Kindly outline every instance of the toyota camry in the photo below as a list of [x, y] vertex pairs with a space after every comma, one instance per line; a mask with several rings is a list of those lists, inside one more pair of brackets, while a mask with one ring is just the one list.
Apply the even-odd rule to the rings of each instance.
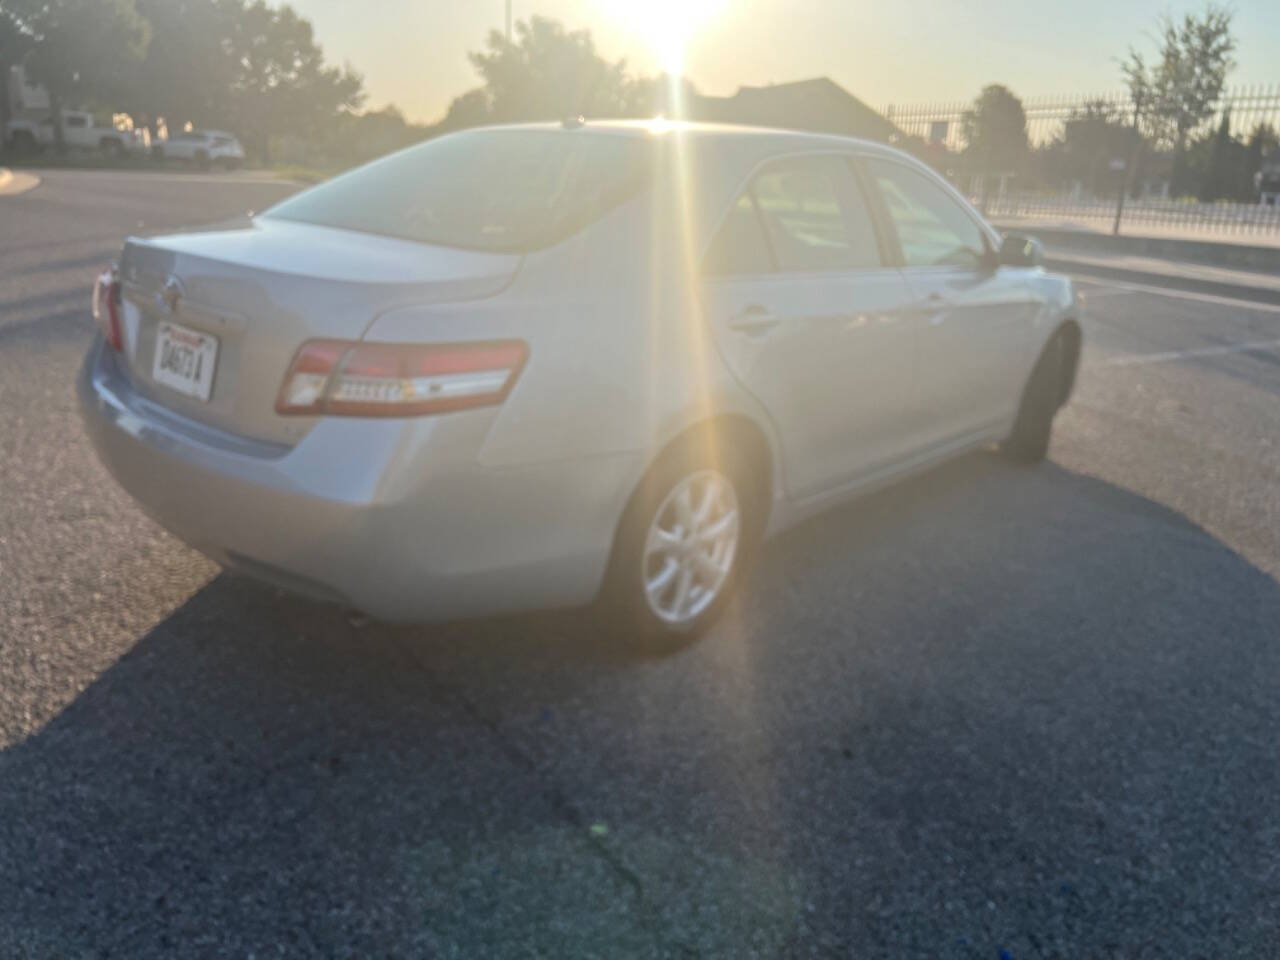
[[881, 144], [830, 136], [695, 124], [578, 121], [472, 130], [424, 142], [298, 194], [251, 218], [202, 230], [127, 240], [120, 260], [94, 284], [97, 334], [78, 381], [84, 419], [99, 456], [120, 484], [162, 525], [227, 568], [388, 620], [431, 620], [598, 602], [622, 636], [665, 649], [693, 639], [717, 618], [765, 538], [850, 497], [977, 448], [996, 447], [1018, 462], [1044, 458], [1055, 413], [1070, 395], [1081, 344], [1078, 301], [1068, 280], [1046, 273], [1035, 241], [997, 233], [946, 181], [908, 155]]

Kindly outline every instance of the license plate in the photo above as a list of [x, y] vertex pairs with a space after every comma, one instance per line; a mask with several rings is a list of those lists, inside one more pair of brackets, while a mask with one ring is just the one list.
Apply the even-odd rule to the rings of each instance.
[[210, 398], [219, 341], [213, 336], [168, 322], [158, 325], [152, 377], [156, 382], [186, 395], [207, 402]]

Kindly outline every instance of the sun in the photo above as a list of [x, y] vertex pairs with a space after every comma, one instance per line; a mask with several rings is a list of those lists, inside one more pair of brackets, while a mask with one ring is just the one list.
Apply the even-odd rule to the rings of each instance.
[[596, 0], [606, 13], [645, 44], [657, 58], [662, 70], [671, 74], [683, 74], [687, 46], [699, 29], [707, 26], [727, 6], [727, 0]]

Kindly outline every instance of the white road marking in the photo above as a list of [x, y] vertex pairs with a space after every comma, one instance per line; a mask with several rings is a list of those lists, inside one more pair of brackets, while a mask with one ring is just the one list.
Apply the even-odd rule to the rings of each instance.
[[1180, 360], [1225, 355], [1251, 351], [1280, 349], [1280, 339], [1260, 341], [1148, 354], [1136, 354], [1113, 357], [1103, 360], [1103, 365], [1112, 366], [1128, 366], [1176, 361]]
[[[1105, 289], [1097, 293], [1109, 292], [1144, 293], [1173, 298], [1243, 308], [1260, 311], [1280, 313], [1280, 304], [1262, 303], [1245, 299], [1173, 289], [1153, 285], [1125, 282], [1096, 280], [1082, 276], [1072, 277], [1078, 282], [1100, 285]], [[1085, 296], [1087, 301], [1091, 294], [1086, 289]]]

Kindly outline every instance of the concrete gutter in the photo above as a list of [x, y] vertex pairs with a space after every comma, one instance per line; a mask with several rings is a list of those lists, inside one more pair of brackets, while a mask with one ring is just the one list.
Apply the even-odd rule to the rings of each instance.
[[34, 175], [20, 172], [16, 173], [6, 168], [0, 168], [0, 196], [12, 196], [28, 191], [39, 185], [41, 179]]

